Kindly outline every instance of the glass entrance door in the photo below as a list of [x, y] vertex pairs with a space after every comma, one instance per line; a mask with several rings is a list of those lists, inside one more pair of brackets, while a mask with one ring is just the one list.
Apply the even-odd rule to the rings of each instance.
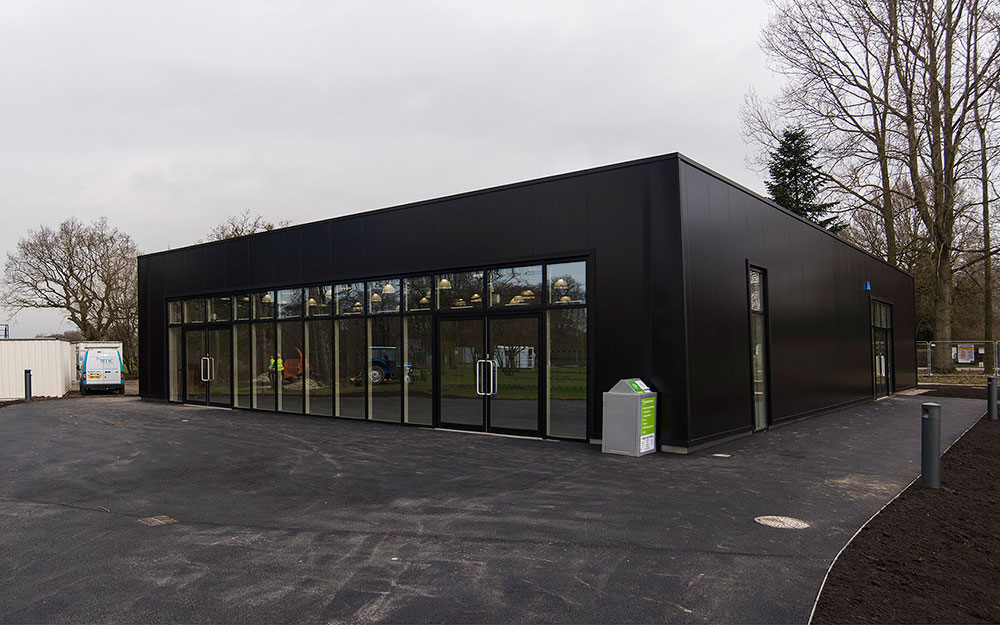
[[185, 401], [195, 403], [206, 403], [208, 394], [208, 364], [205, 353], [206, 347], [206, 332], [202, 330], [185, 330]]
[[463, 429], [485, 430], [485, 399], [483, 391], [486, 355], [485, 344], [485, 320], [481, 318], [465, 319], [440, 319], [439, 324], [439, 356], [438, 360], [439, 420], [441, 426]]
[[439, 395], [439, 425], [445, 427], [536, 436], [540, 433], [540, 320], [538, 315], [463, 318], [459, 319], [441, 319], [438, 326], [439, 352], [437, 372]]
[[225, 406], [232, 406], [231, 371], [231, 331], [229, 327], [204, 330], [185, 330], [185, 401], [191, 403], [209, 404]]
[[883, 397], [889, 395], [888, 354], [888, 331], [879, 327], [873, 330], [873, 351], [874, 359], [873, 366], [875, 382], [875, 397]]
[[539, 317], [496, 317], [488, 319], [492, 386], [487, 396], [489, 431], [539, 436], [540, 385], [539, 350]]
[[208, 402], [215, 405], [232, 406], [231, 369], [232, 361], [231, 357], [232, 349], [231, 331], [229, 327], [220, 329], [209, 329], [208, 334], [208, 348], [207, 355], [209, 359]]

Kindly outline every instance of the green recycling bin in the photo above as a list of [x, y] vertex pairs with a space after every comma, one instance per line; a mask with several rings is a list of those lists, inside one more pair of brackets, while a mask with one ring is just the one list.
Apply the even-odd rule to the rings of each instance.
[[603, 423], [602, 452], [637, 457], [656, 452], [656, 409], [657, 393], [651, 390], [640, 378], [621, 379], [610, 391], [603, 393]]

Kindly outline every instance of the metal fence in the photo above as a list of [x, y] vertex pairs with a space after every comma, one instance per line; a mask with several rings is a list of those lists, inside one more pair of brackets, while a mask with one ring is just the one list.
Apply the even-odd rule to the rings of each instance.
[[989, 343], [984, 341], [966, 340], [968, 341], [944, 341], [916, 342], [917, 352], [918, 375], [930, 377], [942, 376], [975, 378], [984, 376], [986, 372], [985, 362], [987, 358], [992, 361], [994, 371], [1000, 368], [1000, 342]]

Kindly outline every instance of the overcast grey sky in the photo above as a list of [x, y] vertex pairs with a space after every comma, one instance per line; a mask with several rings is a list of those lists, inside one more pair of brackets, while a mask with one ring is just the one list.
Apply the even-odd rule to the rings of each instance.
[[[746, 168], [737, 111], [750, 85], [767, 94], [777, 85], [756, 43], [769, 9], [763, 0], [701, 2], [600, 0], [342, 2], [334, 1], [195, 1], [1, 0], [0, 7], [0, 211], [0, 252], [4, 257], [29, 228], [57, 224], [72, 215], [87, 221], [102, 215], [133, 236], [144, 253], [183, 246], [204, 237], [211, 226], [242, 210], [299, 223], [678, 150], [760, 192], [762, 176]], [[11, 323], [16, 337], [69, 329], [58, 313], [23, 312]]]

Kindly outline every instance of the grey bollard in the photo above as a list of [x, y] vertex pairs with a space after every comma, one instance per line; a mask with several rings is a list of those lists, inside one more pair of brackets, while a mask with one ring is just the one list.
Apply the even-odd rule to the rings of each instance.
[[994, 421], [998, 420], [997, 399], [997, 376], [988, 376], [988, 416], [989, 420]]
[[25, 400], [31, 400], [32, 396], [31, 383], [31, 370], [27, 368], [24, 372], [24, 388]]
[[927, 402], [922, 404], [922, 447], [921, 470], [921, 486], [936, 489], [940, 487], [940, 404]]

